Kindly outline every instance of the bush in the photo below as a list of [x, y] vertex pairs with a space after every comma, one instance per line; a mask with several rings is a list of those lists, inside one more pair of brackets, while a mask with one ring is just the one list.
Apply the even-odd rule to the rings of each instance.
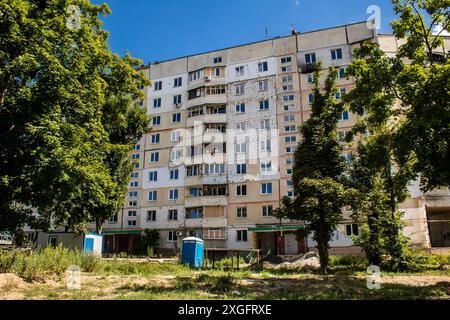
[[209, 291], [214, 292], [223, 293], [231, 291], [234, 285], [234, 281], [233, 277], [229, 274], [225, 276], [214, 277], [207, 275], [202, 274], [204, 275], [199, 276], [197, 280], [197, 285], [200, 285], [206, 287]]
[[5, 251], [1, 252], [0, 250], [0, 273], [7, 273], [12, 267], [15, 261], [15, 255], [10, 252]]
[[94, 255], [81, 255], [81, 262], [80, 266], [83, 271], [91, 273], [91, 272], [95, 271], [100, 261], [98, 257]]
[[[227, 257], [220, 260], [216, 260], [214, 264], [215, 267], [220, 269], [224, 269], [231, 268], [232, 264], [232, 260], [231, 257]], [[245, 264], [245, 258], [243, 257], [239, 257], [239, 265], [241, 266]], [[236, 268], [237, 266], [237, 257], [234, 257], [233, 262], [234, 267]], [[208, 259], [208, 267], [212, 267], [212, 260], [210, 259]]]
[[363, 265], [367, 266], [368, 262], [365, 258], [353, 256], [347, 256], [331, 256], [330, 259], [330, 265], [341, 266], [354, 266], [359, 265], [359, 266]]
[[35, 280], [39, 280], [45, 276], [63, 276], [70, 265], [74, 265], [78, 266], [84, 271], [91, 272], [99, 268], [100, 262], [100, 258], [93, 255], [86, 255], [79, 250], [69, 249], [59, 246], [55, 248], [47, 248], [29, 253], [21, 251], [0, 252], [0, 273], [13, 273], [22, 278], [28, 281]]
[[[382, 271], [399, 272], [421, 272], [431, 270], [440, 270], [444, 265], [448, 265], [450, 260], [450, 255], [435, 255], [427, 253], [422, 250], [414, 249], [408, 249], [401, 260], [396, 260], [392, 259], [387, 255], [383, 256], [383, 260], [380, 266]], [[368, 260], [364, 258], [352, 256], [330, 256], [329, 266], [335, 269], [343, 269], [355, 271], [365, 271], [369, 264]]]
[[133, 254], [137, 256], [144, 256], [149, 254], [149, 248], [154, 248], [158, 245], [160, 238], [159, 232], [156, 230], [145, 229], [147, 230], [144, 230], [144, 234], [140, 236], [139, 241], [134, 245], [133, 250]]
[[392, 271], [413, 272], [420, 272], [428, 270], [437, 270], [441, 269], [444, 265], [448, 265], [450, 261], [450, 255], [436, 255], [430, 254], [419, 249], [409, 249], [406, 253], [399, 265], [397, 261], [395, 261], [388, 259], [384, 261], [382, 265], [383, 269]]

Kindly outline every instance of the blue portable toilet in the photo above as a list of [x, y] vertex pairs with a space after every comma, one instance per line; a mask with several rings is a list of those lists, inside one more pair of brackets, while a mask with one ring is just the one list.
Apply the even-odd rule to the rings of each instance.
[[204, 241], [201, 239], [193, 237], [189, 237], [182, 240], [182, 250], [181, 263], [186, 264], [192, 267], [197, 268], [202, 268], [203, 257]]

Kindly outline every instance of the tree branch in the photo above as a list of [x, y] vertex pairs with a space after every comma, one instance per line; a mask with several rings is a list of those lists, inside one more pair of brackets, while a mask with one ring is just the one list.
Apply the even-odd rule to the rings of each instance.
[[433, 48], [436, 40], [437, 42], [437, 40], [440, 36], [442, 32], [447, 30], [447, 29], [450, 25], [450, 21], [448, 22], [447, 23], [447, 24], [443, 26], [442, 30], [436, 35], [433, 37], [435, 37], [432, 43], [431, 44], [431, 45]]
[[[432, 47], [430, 45], [428, 38], [430, 31], [431, 33], [431, 27], [429, 30], [425, 25], [425, 21], [424, 23], [423, 17], [415, 6], [414, 3], [411, 3], [411, 7], [413, 8], [420, 20], [420, 23], [422, 27], [424, 34], [423, 36], [425, 41], [425, 44], [430, 55], [431, 55], [432, 51]], [[430, 57], [429, 61], [432, 65], [434, 63]]]

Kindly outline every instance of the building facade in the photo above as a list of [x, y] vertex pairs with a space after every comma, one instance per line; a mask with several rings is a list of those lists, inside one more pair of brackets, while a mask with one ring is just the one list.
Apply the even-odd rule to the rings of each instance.
[[[364, 22], [305, 33], [299, 33], [235, 47], [151, 64], [145, 69], [152, 83], [151, 87], [143, 88], [146, 98], [138, 103], [152, 116], [152, 130], [137, 143], [131, 156], [136, 167], [131, 177], [129, 192], [122, 210], [104, 226], [105, 252], [130, 251], [143, 229], [157, 229], [160, 234], [159, 252], [169, 254], [178, 252], [181, 238], [192, 236], [203, 238], [207, 248], [244, 250], [261, 249], [266, 253], [293, 255], [312, 249], [315, 245], [310, 235], [306, 235], [301, 222], [285, 220], [280, 221], [272, 216], [272, 211], [278, 207], [282, 198], [287, 195], [293, 198], [292, 179], [293, 155], [299, 141], [298, 127], [309, 118], [311, 112], [313, 73], [320, 60], [325, 73], [330, 65], [339, 69], [337, 100], [352, 88], [353, 80], [345, 75], [345, 69], [353, 59], [353, 50], [368, 40], [378, 42], [386, 52], [395, 52], [401, 43], [391, 35], [377, 35], [372, 25]], [[449, 246], [450, 230], [444, 221], [450, 220], [450, 199], [448, 190], [440, 191], [439, 195], [423, 195], [415, 184], [411, 184], [411, 198], [402, 205], [407, 226], [405, 231], [416, 244], [426, 247]], [[359, 253], [359, 249], [353, 245], [352, 236], [359, 233], [358, 226], [351, 221], [349, 212], [344, 210], [344, 219], [335, 234], [330, 246], [335, 253]], [[344, 156], [350, 161], [353, 146], [344, 144], [343, 136], [356, 122], [356, 115], [346, 111], [341, 115], [338, 127], [344, 148]]]

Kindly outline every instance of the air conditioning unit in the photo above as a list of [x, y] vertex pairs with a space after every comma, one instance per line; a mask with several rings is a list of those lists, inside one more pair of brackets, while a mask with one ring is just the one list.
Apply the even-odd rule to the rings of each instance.
[[177, 231], [176, 234], [178, 236], [183, 236], [184, 233], [181, 231]]
[[212, 79], [208, 76], [205, 76], [204, 79], [205, 81], [209, 81]]
[[180, 108], [181, 106], [181, 104], [180, 103], [176, 103], [175, 106], [176, 108]]

